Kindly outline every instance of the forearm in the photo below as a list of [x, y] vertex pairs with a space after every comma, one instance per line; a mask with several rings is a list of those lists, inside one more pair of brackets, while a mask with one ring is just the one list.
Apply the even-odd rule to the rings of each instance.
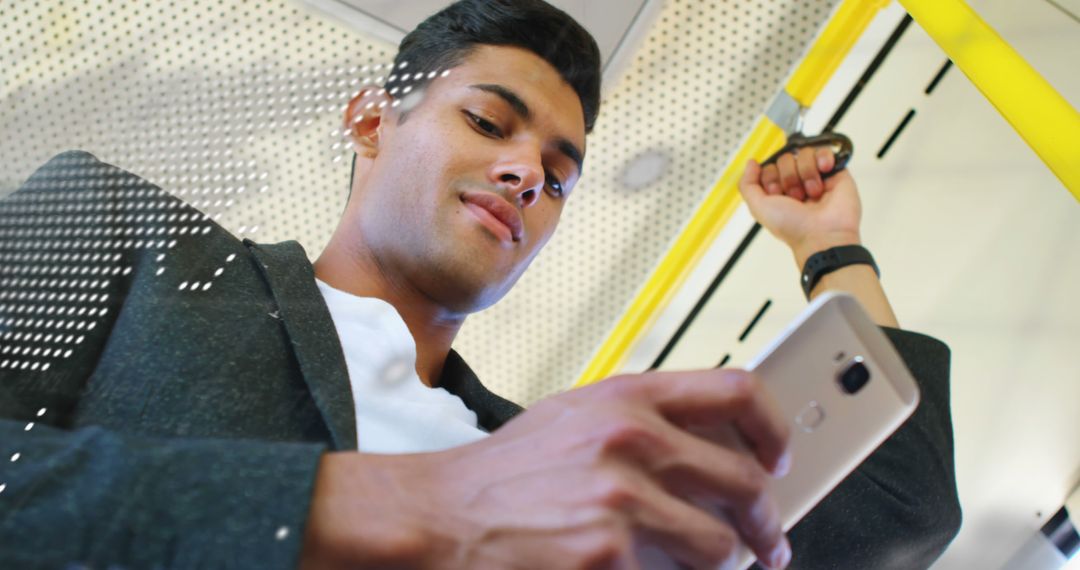
[[[810, 300], [828, 290], [838, 290], [853, 295], [866, 310], [877, 325], [898, 328], [899, 324], [878, 277], [872, 268], [865, 264], [848, 265], [829, 273], [822, 277], [811, 292]], [[845, 245], [856, 245], [860, 243], [857, 237], [848, 236], [829, 239], [814, 240], [792, 249], [797, 266], [800, 272], [809, 257], [815, 253], [833, 247]]]
[[134, 436], [88, 425], [68, 432], [36, 421], [29, 431], [26, 422], [0, 418], [0, 455], [6, 459], [0, 474], [6, 486], [0, 498], [0, 568], [56, 568], [74, 566], [145, 568], [158, 567], [194, 567], [295, 568], [318, 457], [325, 445], [314, 443], [202, 438], [198, 439]]

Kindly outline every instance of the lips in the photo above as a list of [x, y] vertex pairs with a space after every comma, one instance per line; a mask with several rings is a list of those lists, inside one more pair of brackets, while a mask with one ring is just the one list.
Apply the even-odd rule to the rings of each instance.
[[[514, 207], [504, 199], [493, 193], [485, 192], [468, 192], [463, 195], [461, 199], [468, 206], [476, 206], [481, 212], [473, 212], [484, 222], [490, 222], [497, 225], [502, 225], [504, 228], [492, 227], [492, 231], [500, 237], [505, 237], [507, 232], [512, 241], [516, 242], [521, 240], [523, 233], [523, 223], [520, 215]], [[484, 213], [488, 214], [492, 219], [485, 219]], [[500, 229], [508, 230], [506, 233]]]

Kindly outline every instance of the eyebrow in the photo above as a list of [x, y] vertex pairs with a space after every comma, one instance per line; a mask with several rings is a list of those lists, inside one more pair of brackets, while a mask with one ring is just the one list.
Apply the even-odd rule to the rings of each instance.
[[[502, 85], [496, 84], [475, 84], [468, 87], [497, 95], [505, 101], [521, 119], [527, 122], [531, 120], [532, 114], [526, 103], [512, 90]], [[582, 175], [583, 165], [583, 153], [568, 139], [560, 137], [555, 142], [559, 151], [574, 161], [578, 171], [579, 179]]]

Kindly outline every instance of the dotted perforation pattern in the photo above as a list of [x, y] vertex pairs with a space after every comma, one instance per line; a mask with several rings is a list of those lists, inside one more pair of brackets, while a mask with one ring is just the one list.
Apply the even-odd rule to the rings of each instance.
[[[42, 1], [0, 4], [0, 131], [19, 135], [0, 137], [0, 196], [13, 189], [42, 163], [61, 150], [81, 148], [137, 174], [187, 202], [236, 235], [264, 242], [297, 239], [314, 260], [329, 239], [348, 196], [349, 152], [341, 117], [347, 101], [361, 86], [383, 84], [404, 71], [389, 68], [395, 49], [281, 1], [194, 0], [168, 3]], [[595, 132], [589, 137], [585, 173], [566, 205], [558, 232], [515, 288], [501, 303], [469, 319], [455, 344], [488, 387], [523, 404], [569, 386], [710, 187], [829, 12], [836, 0], [669, 0], [619, 84], [609, 87]], [[68, 235], [60, 239], [151, 243], [167, 255], [169, 240], [189, 237], [200, 221], [167, 218], [174, 210], [156, 211], [153, 229], [175, 227], [174, 234]], [[165, 261], [163, 276], [201, 292], [228, 263], [218, 258], [183, 274]], [[636, 158], [662, 156], [660, 170], [644, 181], [629, 181]], [[67, 209], [62, 216], [137, 215], [149, 212]], [[101, 221], [116, 228], [136, 222]], [[29, 229], [12, 222], [3, 231]]]
[[[0, 203], [0, 368], [47, 372], [57, 358], [70, 358], [87, 337], [110, 313], [108, 292], [117, 286], [117, 280], [132, 274], [133, 255], [140, 250], [153, 251], [152, 262], [160, 265], [155, 273], [159, 278], [165, 273], [167, 252], [184, 239], [197, 239], [213, 230], [211, 218], [147, 182], [133, 185], [118, 167], [89, 166], [90, 158], [70, 154], [56, 158], [17, 192]], [[204, 290], [225, 270], [221, 266], [199, 286], [181, 284], [190, 291]], [[178, 273], [205, 272], [205, 268], [183, 267]]]
[[[206, 234], [223, 231], [209, 216], [150, 183], [136, 179], [122, 169], [103, 165], [84, 153], [66, 153], [52, 159], [14, 194], [0, 202], [0, 380], [6, 383], [2, 390], [8, 408], [38, 410], [34, 418], [10, 416], [27, 422], [23, 430], [31, 431], [39, 420], [60, 428], [56, 418], [69, 417], [78, 400], [71, 397], [73, 386], [92, 391], [80, 370], [88, 377], [109, 338], [108, 333], [119, 313], [134, 268], [163, 281], [195, 274], [206, 274], [205, 282], [180, 283], [178, 295], [205, 295], [213, 280], [226, 274], [225, 267], [236, 259], [236, 253], [222, 254], [223, 259], [200, 259], [206, 262], [179, 267], [169, 264], [170, 251], [178, 247], [199, 249]], [[28, 447], [12, 451], [8, 461], [12, 464], [34, 458], [41, 450]], [[14, 500], [27, 490], [11, 488], [0, 471], [0, 493], [18, 493], [4, 500]], [[287, 526], [275, 526], [274, 538], [284, 541], [291, 533]], [[152, 389], [156, 378], [147, 378], [146, 386]]]

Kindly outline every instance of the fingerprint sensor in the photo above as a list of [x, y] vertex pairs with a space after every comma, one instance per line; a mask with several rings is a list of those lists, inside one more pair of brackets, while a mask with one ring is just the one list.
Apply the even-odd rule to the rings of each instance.
[[808, 433], [815, 431], [825, 419], [825, 412], [816, 401], [812, 401], [796, 416], [795, 421], [801, 430]]

